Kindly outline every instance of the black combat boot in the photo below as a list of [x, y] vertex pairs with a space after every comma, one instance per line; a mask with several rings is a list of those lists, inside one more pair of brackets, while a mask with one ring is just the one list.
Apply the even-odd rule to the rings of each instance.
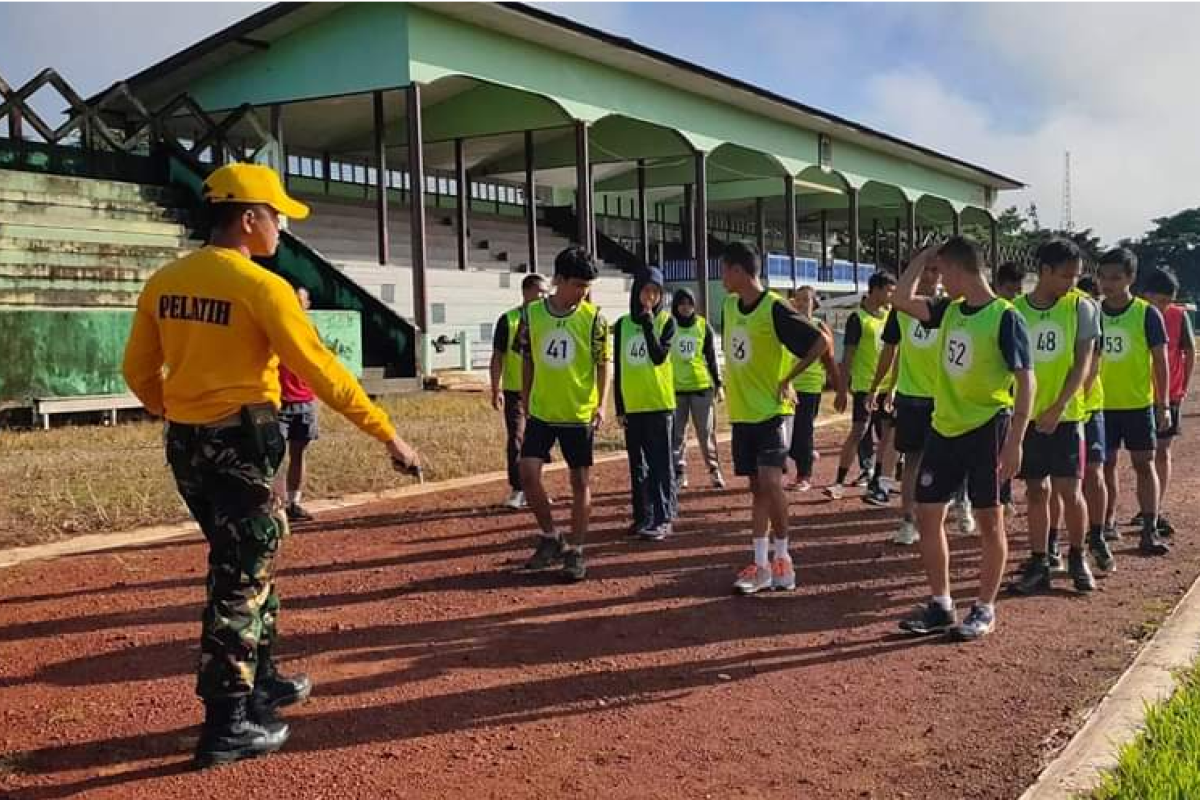
[[257, 669], [254, 690], [250, 699], [250, 718], [260, 724], [269, 724], [277, 722], [278, 718], [275, 712], [280, 708], [302, 702], [308, 698], [312, 689], [312, 681], [304, 674], [286, 677], [279, 673], [273, 660], [270, 646], [260, 646], [257, 655]]
[[248, 702], [246, 697], [205, 700], [205, 719], [195, 753], [195, 765], [200, 769], [221, 765], [274, 752], [280, 749], [288, 739], [290, 731], [286, 724], [278, 722], [265, 725], [251, 721], [247, 716]]

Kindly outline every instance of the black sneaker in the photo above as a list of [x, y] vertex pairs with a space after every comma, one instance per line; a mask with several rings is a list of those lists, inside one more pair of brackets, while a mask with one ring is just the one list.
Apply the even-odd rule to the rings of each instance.
[[645, 541], [656, 542], [660, 542], [666, 539], [672, 532], [672, 527], [670, 523], [665, 523], [656, 527], [646, 529], [640, 532], [640, 538]]
[[196, 768], [202, 769], [263, 755], [279, 750], [286, 742], [290, 734], [289, 726], [281, 722], [262, 724], [251, 721], [247, 713], [247, 697], [206, 701], [206, 715], [194, 756]]
[[871, 485], [871, 486], [863, 497], [863, 502], [875, 506], [884, 506], [888, 505], [890, 497], [889, 492], [877, 483]]
[[1051, 574], [1054, 575], [1065, 573], [1065, 565], [1062, 557], [1057, 531], [1053, 531], [1048, 538], [1047, 559]]
[[523, 569], [527, 571], [538, 571], [545, 570], [560, 564], [563, 560], [564, 547], [560, 538], [540, 535], [534, 552], [528, 561], [524, 564]]
[[1169, 545], [1161, 539], [1157, 531], [1153, 529], [1144, 529], [1142, 532], [1139, 547], [1139, 552], [1144, 555], [1165, 555], [1169, 553]]
[[1157, 528], [1158, 535], [1163, 538], [1170, 538], [1174, 536], [1175, 530], [1173, 526], [1167, 521], [1165, 517], [1160, 516], [1158, 519]]
[[289, 521], [294, 522], [308, 522], [314, 519], [313, 515], [297, 503], [292, 502], [286, 506], [286, 514]]
[[986, 610], [978, 604], [974, 604], [969, 613], [962, 623], [950, 629], [947, 634], [954, 640], [964, 642], [975, 641], [991, 633], [995, 626], [995, 618], [994, 613]]
[[586, 566], [582, 549], [574, 548], [566, 551], [563, 555], [563, 576], [569, 582], [578, 582], [584, 580], [586, 576]]
[[1144, 523], [1145, 518], [1143, 513], [1139, 512], [1133, 516], [1127, 524], [1131, 527], [1142, 527]]
[[957, 616], [954, 609], [946, 610], [931, 600], [927, 605], [917, 608], [914, 614], [899, 623], [900, 630], [906, 633], [920, 636], [944, 633], [954, 626], [957, 622]]
[[1096, 587], [1095, 580], [1089, 568], [1083, 550], [1071, 548], [1068, 554], [1068, 562], [1067, 573], [1072, 580], [1075, 590], [1079, 592], [1092, 592]]
[[1110, 542], [1120, 541], [1121, 534], [1115, 525], [1105, 525], [1102, 529], [1102, 534], [1105, 541]]
[[873, 467], [870, 469], [863, 469], [858, 476], [852, 481], [850, 485], [858, 487], [866, 487], [872, 482], [873, 474]]
[[1102, 531], [1091, 531], [1088, 536], [1088, 548], [1098, 570], [1107, 573], [1115, 572], [1115, 562], [1107, 540]]
[[1044, 591], [1048, 591], [1051, 587], [1051, 573], [1047, 559], [1043, 557], [1031, 557], [1026, 563], [1020, 577], [1008, 586], [1009, 591], [1015, 594], [1028, 595]]

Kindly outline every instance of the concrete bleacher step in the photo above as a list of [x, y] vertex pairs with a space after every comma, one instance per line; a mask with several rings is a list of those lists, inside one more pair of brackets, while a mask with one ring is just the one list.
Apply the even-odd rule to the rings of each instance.
[[0, 186], [0, 219], [15, 221], [17, 216], [39, 215], [57, 220], [69, 220], [76, 222], [119, 220], [125, 222], [144, 222], [166, 224], [184, 224], [187, 220], [187, 214], [180, 209], [158, 206], [150, 204], [112, 203], [84, 203], [69, 205], [51, 203], [44, 199], [12, 199], [5, 196], [4, 189]]
[[14, 239], [0, 241], [0, 266], [54, 266], [71, 267], [86, 266], [109, 267], [155, 268], [181, 257], [191, 251], [186, 248], [135, 247], [97, 243], [75, 243], [69, 249], [60, 241]]
[[74, 213], [61, 213], [56, 207], [43, 204], [23, 203], [8, 203], [0, 201], [0, 230], [13, 227], [30, 228], [64, 228], [72, 230], [82, 230], [158, 236], [186, 236], [187, 230], [183, 225], [175, 221], [149, 219], [103, 213], [82, 214]]
[[179, 248], [187, 245], [188, 240], [185, 232], [181, 227], [178, 233], [170, 234], [149, 233], [114, 230], [95, 230], [71, 227], [57, 227], [17, 224], [0, 221], [0, 241], [9, 240], [59, 241], [67, 244], [84, 243], [135, 246], [144, 245], [161, 248]]
[[178, 205], [173, 191], [164, 187], [152, 186], [109, 180], [96, 180], [84, 178], [0, 169], [0, 183], [6, 194], [4, 199], [19, 200], [22, 193], [30, 200], [66, 206], [75, 205], [85, 205], [101, 202], [132, 204]]

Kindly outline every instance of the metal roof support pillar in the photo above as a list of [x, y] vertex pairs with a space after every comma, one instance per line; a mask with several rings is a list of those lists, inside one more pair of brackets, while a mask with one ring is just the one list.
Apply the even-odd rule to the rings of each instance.
[[387, 265], [390, 259], [390, 241], [388, 227], [387, 166], [384, 121], [383, 91], [373, 91], [374, 139], [374, 152], [376, 163], [376, 201], [375, 206], [376, 216], [378, 264]]
[[694, 214], [693, 187], [690, 183], [683, 186], [683, 206], [680, 219], [681, 237], [688, 259], [694, 259], [696, 255], [695, 241], [693, 233], [694, 229], [693, 220]]
[[989, 227], [990, 238], [989, 245], [989, 257], [991, 262], [992, 278], [994, 281], [999, 262], [999, 230], [997, 221], [994, 217], [990, 220]]
[[798, 288], [798, 281], [796, 257], [797, 239], [795, 190], [794, 177], [790, 174], [784, 176], [784, 234], [785, 252], [789, 260], [792, 288]]
[[636, 212], [638, 223], [638, 255], [644, 265], [649, 265], [650, 238], [646, 191], [646, 173], [644, 160], [639, 159], [637, 163], [637, 205]]
[[592, 212], [592, 200], [590, 179], [588, 130], [585, 122], [575, 121], [576, 170], [576, 194], [577, 244], [586, 249], [591, 250]]
[[537, 211], [535, 188], [533, 132], [528, 129], [524, 134], [525, 177], [524, 185], [526, 226], [528, 249], [528, 258], [526, 271], [532, 273], [538, 272]]
[[428, 334], [428, 302], [426, 274], [426, 251], [425, 178], [423, 152], [423, 131], [421, 107], [421, 91], [419, 83], [411, 83], [405, 90], [408, 151], [408, 163], [410, 178], [410, 216], [413, 290], [414, 324], [422, 334]]
[[962, 225], [961, 214], [956, 209], [952, 209], [952, 229], [954, 237], [961, 236], [962, 232]]
[[897, 274], [901, 273], [902, 250], [902, 244], [901, 219], [898, 215], [894, 221], [894, 228], [895, 246], [894, 255], [895, 259], [894, 268]]
[[706, 156], [705, 152], [696, 152], [694, 156], [695, 170], [695, 200], [694, 233], [696, 256], [696, 275], [698, 282], [698, 313], [708, 316], [709, 311], [708, 252], [708, 213], [706, 185], [707, 181]]
[[283, 115], [283, 106], [274, 103], [270, 108], [269, 120], [271, 136], [275, 140], [276, 150], [279, 160], [277, 168], [282, 182], [286, 190], [288, 183], [288, 162], [284, 144]]
[[820, 269], [819, 273], [824, 279], [832, 282], [831, 268], [831, 264], [828, 257], [828, 245], [829, 235], [828, 214], [826, 209], [821, 209], [819, 214], [821, 255], [820, 256]]
[[859, 263], [860, 255], [859, 251], [860, 221], [859, 194], [856, 188], [851, 187], [847, 189], [848, 203], [849, 249], [850, 260], [852, 265], [855, 292], [859, 292]]
[[767, 250], [766, 227], [766, 210], [764, 198], [758, 196], [755, 200], [755, 225], [756, 245], [763, 262], [763, 271], [766, 283], [770, 284], [769, 263], [769, 255]]
[[881, 269], [882, 241], [881, 230], [878, 217], [873, 217], [873, 228], [872, 232], [873, 238], [873, 259], [876, 270]]
[[[907, 244], [904, 253], [904, 262], [910, 260], [915, 249], [916, 245], [916, 202], [906, 201], [906, 224]], [[901, 268], [901, 264], [897, 264], [897, 271], [898, 275]]]
[[467, 270], [469, 262], [469, 230], [470, 182], [465, 163], [465, 140], [458, 137], [455, 141], [456, 220], [456, 233], [458, 266], [459, 270]]

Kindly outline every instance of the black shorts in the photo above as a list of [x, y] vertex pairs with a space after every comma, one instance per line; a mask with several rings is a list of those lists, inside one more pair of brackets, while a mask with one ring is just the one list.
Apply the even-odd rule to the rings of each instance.
[[593, 463], [594, 426], [587, 424], [551, 424], [529, 416], [526, 422], [524, 437], [520, 452], [520, 457], [540, 460], [548, 463], [551, 459], [551, 450], [557, 440], [565, 462], [572, 469], [592, 467]]
[[1128, 410], [1104, 410], [1106, 447], [1109, 453], [1115, 453], [1124, 444], [1125, 448], [1132, 452], [1154, 451], [1156, 442], [1155, 420], [1152, 406], [1144, 409]]
[[[869, 423], [877, 428], [883, 424], [891, 424], [894, 420], [894, 411], [882, 409], [878, 403], [874, 411], [867, 411], [867, 399], [872, 395], [867, 392], [852, 392], [852, 423]], [[877, 393], [876, 398], [884, 396]]]
[[293, 442], [310, 442], [319, 438], [318, 416], [315, 402], [304, 402], [302, 403], [284, 403], [279, 411], [278, 420], [281, 434], [286, 441]]
[[760, 467], [784, 468], [788, 456], [789, 446], [786, 428], [787, 417], [781, 416], [757, 423], [733, 423], [731, 447], [735, 476], [753, 476], [757, 474]]
[[931, 430], [931, 422], [933, 405], [922, 398], [909, 398], [897, 396], [895, 404], [895, 417], [896, 421], [895, 442], [896, 450], [901, 453], [914, 453], [923, 451], [926, 441]]
[[1103, 411], [1096, 411], [1084, 424], [1084, 435], [1087, 464], [1104, 464], [1107, 456], [1107, 450], [1105, 434], [1105, 417]]
[[1156, 433], [1158, 439], [1163, 440], [1173, 438], [1179, 434], [1180, 430], [1180, 421], [1181, 405], [1179, 401], [1171, 404], [1169, 408], [1170, 414], [1170, 423], [1169, 427], [1162, 431]]
[[1009, 413], [1000, 413], [978, 428], [956, 437], [945, 437], [934, 430], [930, 431], [922, 456], [915, 494], [916, 503], [948, 503], [965, 480], [969, 499], [973, 507], [981, 509], [994, 508], [1002, 503], [1002, 488], [999, 476], [999, 456], [1009, 425]]
[[1061, 422], [1052, 434], [1040, 434], [1032, 425], [1027, 429], [1023, 444], [1023, 457], [1018, 477], [1028, 480], [1040, 480], [1046, 478], [1081, 478], [1085, 457], [1082, 424], [1078, 422]]

